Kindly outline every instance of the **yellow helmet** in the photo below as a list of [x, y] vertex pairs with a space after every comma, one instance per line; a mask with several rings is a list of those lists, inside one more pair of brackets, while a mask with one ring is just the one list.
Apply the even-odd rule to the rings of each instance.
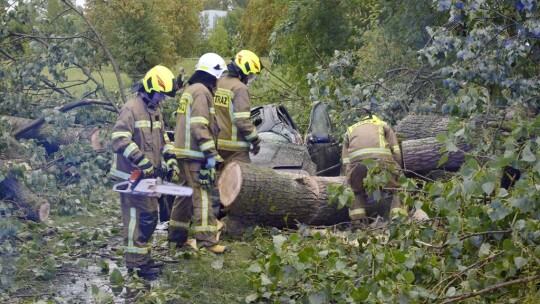
[[251, 51], [247, 50], [242, 50], [235, 55], [234, 59], [233, 57], [233, 62], [239, 67], [244, 75], [256, 74], [261, 72], [262, 66], [259, 58], [256, 54]]
[[162, 92], [167, 95], [174, 96], [175, 90], [176, 92], [174, 77], [173, 73], [167, 68], [161, 65], [157, 65], [148, 71], [144, 77], [142, 81], [144, 88], [148, 94], [153, 91], [158, 92]]

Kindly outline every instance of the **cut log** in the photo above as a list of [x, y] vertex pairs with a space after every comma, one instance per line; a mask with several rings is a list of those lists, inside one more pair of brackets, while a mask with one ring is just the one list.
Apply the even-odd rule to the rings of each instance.
[[[231, 162], [221, 172], [218, 184], [221, 202], [225, 208], [229, 223], [233, 222], [237, 226], [270, 226], [279, 228], [288, 227], [295, 227], [298, 222], [309, 225], [333, 225], [349, 221], [348, 208], [338, 209], [336, 205], [329, 204], [329, 195], [326, 188], [330, 185], [341, 185], [347, 182], [344, 176], [330, 177], [311, 176], [287, 173], [256, 165], [239, 162]], [[384, 215], [389, 207], [390, 199], [386, 198], [378, 202], [368, 203], [366, 210], [369, 217], [377, 214]]]
[[[99, 139], [100, 130], [96, 127], [87, 128], [78, 126], [71, 127], [67, 131], [59, 133], [55, 132], [53, 127], [47, 124], [43, 124], [33, 131], [21, 134], [20, 138], [27, 139], [34, 139], [44, 146], [48, 153], [52, 153], [58, 150], [60, 145], [68, 145], [76, 141], [77, 139], [81, 141], [90, 143], [95, 150], [102, 149], [103, 146]], [[16, 133], [22, 128], [33, 122], [34, 120], [25, 118], [10, 116], [0, 116], [0, 119], [7, 121], [11, 126], [13, 130], [13, 133]]]
[[12, 202], [15, 208], [22, 212], [27, 219], [38, 222], [47, 221], [49, 214], [50, 206], [48, 202], [39, 197], [29, 189], [22, 183], [16, 179], [16, 177], [12, 175], [8, 175], [5, 179], [0, 182], [0, 198]]
[[[406, 171], [422, 172], [426, 172], [438, 169], [442, 169], [450, 171], [457, 171], [464, 162], [464, 153], [459, 151], [457, 152], [452, 152], [448, 153], [448, 161], [438, 168], [438, 164], [443, 155], [443, 154], [439, 151], [443, 145], [437, 141], [435, 137], [430, 137], [414, 140], [407, 140], [402, 142], [401, 145], [404, 167]], [[464, 150], [467, 150], [466, 147], [460, 147]]]

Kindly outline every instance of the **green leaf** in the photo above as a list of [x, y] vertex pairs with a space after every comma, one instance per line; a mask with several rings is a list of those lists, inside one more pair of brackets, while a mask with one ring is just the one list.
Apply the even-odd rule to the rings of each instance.
[[253, 293], [254, 294], [250, 294], [247, 296], [245, 298], [246, 303], [251, 303], [256, 301], [258, 297], [257, 298], [257, 294]]
[[523, 149], [522, 153], [522, 157], [521, 159], [526, 162], [533, 162], [536, 160], [536, 156], [532, 153], [530, 147], [530, 143], [528, 143]]
[[447, 153], [443, 155], [440, 159], [437, 165], [437, 167], [439, 167], [446, 163], [447, 162], [449, 157]]
[[486, 243], [483, 243], [480, 247], [479, 251], [478, 256], [482, 258], [483, 257], [485, 257], [490, 254], [490, 244]]
[[101, 271], [105, 273], [108, 273], [109, 271], [109, 265], [104, 259], [100, 259], [97, 264], [98, 267], [100, 267]]
[[98, 286], [94, 284], [91, 285], [92, 291], [92, 293], [95, 297], [98, 293], [99, 295], [100, 290]]
[[260, 275], [261, 283], [264, 286], [272, 284], [271, 280], [270, 280], [266, 274], [262, 274]]
[[455, 144], [451, 139], [447, 139], [445, 143], [446, 149], [446, 151], [451, 152], [456, 152], [458, 151], [458, 147]]
[[482, 185], [482, 189], [487, 195], [491, 195], [495, 187], [495, 186], [494, 182], [487, 182]]
[[121, 273], [118, 269], [119, 268], [115, 268], [111, 273], [109, 277], [109, 280], [112, 285], [117, 286], [121, 286], [123, 283], [123, 277]]
[[405, 280], [406, 283], [410, 284], [414, 282], [415, 278], [415, 276], [413, 272], [412, 271], [408, 271], [406, 272], [405, 272], [403, 276]]
[[282, 235], [276, 235], [274, 236], [273, 237], [273, 241], [274, 247], [277, 253], [279, 254], [282, 252], [283, 246], [285, 242], [287, 239]]
[[451, 297], [455, 295], [456, 293], [456, 288], [452, 286], [453, 287], [450, 287], [446, 293], [447, 298], [448, 297]]
[[528, 260], [526, 258], [520, 257], [515, 257], [514, 260], [515, 266], [516, 264], [517, 269], [521, 269], [527, 262]]
[[308, 303], [313, 304], [323, 304], [328, 303], [329, 299], [328, 300], [328, 295], [324, 292], [320, 292], [313, 294], [309, 295], [308, 299]]
[[405, 255], [406, 254], [404, 254], [400, 252], [395, 252], [394, 254], [394, 258], [397, 263], [404, 263], [407, 259]]
[[247, 270], [250, 272], [256, 273], [260, 273], [262, 271], [261, 266], [257, 263], [253, 263], [255, 264], [251, 264], [249, 268]]
[[351, 297], [357, 302], [361, 302], [365, 301], [368, 297], [370, 293], [369, 289], [364, 286], [362, 286], [358, 288], [353, 290], [352, 294], [351, 292]]

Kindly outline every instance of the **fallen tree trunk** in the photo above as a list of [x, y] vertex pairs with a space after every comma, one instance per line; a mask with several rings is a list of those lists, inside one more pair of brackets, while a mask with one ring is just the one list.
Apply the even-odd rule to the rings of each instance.
[[449, 117], [433, 115], [408, 115], [400, 120], [397, 124], [395, 128], [396, 135], [403, 140], [412, 140], [430, 137], [434, 137], [441, 133], [446, 134], [449, 130], [448, 126], [450, 121]]
[[0, 198], [4, 200], [11, 201], [16, 209], [22, 212], [27, 219], [38, 222], [46, 221], [49, 215], [50, 205], [47, 201], [40, 198], [22, 183], [16, 179], [16, 177], [10, 174], [4, 178], [0, 183]]
[[[435, 137], [439, 134], [445, 134], [449, 132], [450, 117], [446, 116], [432, 115], [408, 115], [400, 120], [395, 127], [396, 134], [400, 140], [413, 140], [431, 137]], [[511, 127], [505, 122], [503, 118], [493, 115], [481, 115], [470, 118], [470, 122], [478, 130], [480, 130], [488, 128], [494, 130], [499, 128], [503, 131], [511, 131]]]
[[[53, 126], [46, 124], [41, 124], [32, 132], [21, 133], [19, 138], [26, 139], [34, 139], [44, 146], [49, 154], [58, 150], [60, 145], [68, 145], [77, 140], [90, 143], [95, 150], [104, 148], [99, 139], [100, 132], [99, 128], [95, 127], [88, 128], [82, 127], [72, 127], [64, 132], [59, 133], [55, 132]], [[0, 119], [7, 121], [11, 126], [15, 134], [17, 133], [25, 127], [33, 123], [34, 120], [25, 118], [10, 116], [0, 116]]]
[[[331, 177], [310, 176], [281, 172], [257, 165], [238, 162], [230, 162], [220, 174], [219, 187], [220, 199], [227, 213], [227, 224], [229, 229], [233, 226], [235, 230], [241, 227], [262, 225], [280, 228], [287, 227], [294, 227], [298, 222], [309, 225], [332, 225], [349, 221], [348, 208], [338, 209], [336, 205], [329, 205], [328, 185], [341, 185], [346, 183], [345, 176]], [[366, 209], [368, 216], [384, 215], [389, 207], [390, 199], [386, 199], [368, 204]]]
[[[443, 144], [437, 141], [435, 137], [429, 137], [415, 140], [408, 140], [401, 142], [401, 146], [403, 161], [405, 172], [409, 171], [418, 172], [428, 172], [437, 169], [443, 169], [449, 171], [457, 171], [464, 162], [464, 153], [460, 151], [448, 153], [448, 160], [438, 168], [438, 164], [444, 153], [439, 152]], [[466, 147], [462, 146], [461, 150], [467, 150]]]

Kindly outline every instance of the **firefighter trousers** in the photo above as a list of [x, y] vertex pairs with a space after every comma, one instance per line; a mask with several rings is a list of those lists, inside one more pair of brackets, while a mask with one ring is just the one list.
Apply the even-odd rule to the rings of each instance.
[[[364, 184], [363, 180], [368, 176], [368, 168], [360, 162], [349, 165], [351, 166], [347, 173], [347, 180], [354, 194], [354, 200], [353, 200], [349, 211], [349, 215], [352, 221], [363, 219], [366, 215], [365, 207], [367, 195], [364, 189]], [[391, 170], [391, 180], [389, 181], [388, 186], [392, 188], [398, 188], [401, 186], [398, 182], [399, 175], [392, 170], [389, 166], [391, 165], [381, 164], [382, 170]], [[393, 191], [391, 206], [391, 212], [397, 209], [401, 209], [403, 205], [397, 192]]]
[[127, 194], [120, 194], [123, 223], [123, 228], [124, 250], [126, 262], [126, 267], [131, 268], [140, 267], [150, 261], [150, 247], [149, 243], [158, 222], [158, 202], [157, 198]]
[[223, 166], [224, 166], [233, 161], [239, 161], [247, 163], [251, 163], [251, 160], [249, 155], [249, 151], [246, 150], [242, 151], [233, 151], [223, 150], [219, 149], [218, 152], [220, 156], [224, 159]]
[[179, 165], [181, 172], [181, 176], [179, 184], [183, 186], [190, 186], [193, 190], [193, 195], [190, 197], [177, 197], [174, 202], [171, 212], [171, 218], [169, 224], [169, 229], [168, 240], [175, 243], [182, 244], [187, 241], [190, 222], [192, 220], [192, 229], [198, 245], [205, 247], [209, 247], [218, 243], [219, 237], [216, 217], [212, 211], [212, 190], [213, 186], [207, 187], [200, 187], [199, 182], [199, 171], [201, 168], [201, 163], [184, 160], [180, 160]]

